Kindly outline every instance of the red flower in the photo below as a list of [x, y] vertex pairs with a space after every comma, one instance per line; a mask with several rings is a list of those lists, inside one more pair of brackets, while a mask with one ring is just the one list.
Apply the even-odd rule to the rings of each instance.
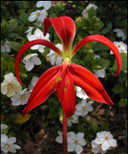
[[[30, 96], [26, 106], [23, 112], [23, 116], [30, 111], [41, 104], [45, 102], [48, 97], [54, 92], [56, 92], [61, 104], [64, 111], [65, 117], [67, 117], [72, 116], [75, 110], [75, 102], [76, 104], [75, 95], [75, 91], [74, 86], [76, 85], [82, 88], [90, 98], [96, 101], [110, 105], [114, 104], [103, 87], [100, 81], [89, 71], [81, 66], [75, 64], [71, 64], [71, 60], [74, 55], [76, 54], [79, 49], [87, 43], [92, 41], [96, 41], [101, 43], [105, 45], [110, 48], [113, 52], [117, 61], [117, 72], [115, 76], [117, 76], [119, 73], [121, 69], [121, 58], [118, 50], [116, 47], [110, 40], [103, 36], [99, 35], [92, 35], [87, 37], [82, 40], [72, 49], [72, 44], [74, 39], [75, 33], [75, 25], [73, 21], [70, 17], [62, 16], [64, 17], [52, 18], [46, 18], [44, 21], [44, 34], [45, 36], [51, 24], [59, 37], [63, 45], [63, 52], [59, 50], [56, 46], [49, 42], [45, 40], [40, 39], [31, 41], [27, 43], [22, 47], [18, 53], [16, 60], [15, 68], [16, 76], [19, 82], [22, 84], [22, 83], [19, 76], [18, 69], [19, 62], [24, 52], [30, 48], [32, 46], [37, 44], [46, 46], [52, 49], [53, 50], [64, 59], [62, 65], [55, 66], [49, 69], [41, 76], [33, 90]], [[66, 129], [66, 127], [63, 128]]]

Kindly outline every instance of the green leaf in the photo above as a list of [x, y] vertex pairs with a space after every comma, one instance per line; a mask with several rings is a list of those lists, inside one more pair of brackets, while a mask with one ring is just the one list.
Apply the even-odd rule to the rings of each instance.
[[119, 107], [126, 107], [127, 105], [127, 99], [125, 98], [121, 98], [123, 99], [120, 99], [119, 103]]
[[[120, 53], [121, 58], [122, 62], [121, 72], [122, 71], [127, 69], [127, 54], [125, 53]], [[108, 70], [112, 71], [116, 71], [117, 69], [117, 63], [115, 59], [113, 66]]]
[[90, 8], [88, 11], [89, 18], [90, 17], [96, 16], [96, 10], [94, 8]]
[[117, 94], [125, 93], [124, 92], [125, 90], [123, 85], [121, 84], [116, 84], [112, 90], [114, 92]]
[[15, 28], [16, 30], [16, 28], [18, 25], [18, 24], [16, 19], [11, 19], [7, 25], [7, 29], [8, 33], [12, 32]]
[[22, 10], [19, 11], [20, 15], [20, 20], [24, 23], [26, 24], [29, 23], [28, 18], [28, 14], [27, 14]]
[[8, 43], [11, 49], [13, 49], [13, 50], [18, 52], [21, 48], [22, 46], [23, 45], [17, 42], [11, 42], [9, 43]]
[[91, 127], [94, 132], [96, 133], [98, 131], [98, 127], [97, 122], [93, 121], [91, 123]]
[[100, 32], [103, 34], [105, 34], [109, 32], [110, 30], [111, 32], [112, 27], [112, 23], [109, 23], [106, 28], [105, 28]]

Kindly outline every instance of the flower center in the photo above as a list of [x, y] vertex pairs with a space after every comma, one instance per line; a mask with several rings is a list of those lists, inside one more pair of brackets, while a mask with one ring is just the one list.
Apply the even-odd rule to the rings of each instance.
[[9, 91], [12, 87], [12, 85], [10, 84], [8, 84], [8, 89]]
[[104, 138], [107, 140], [110, 138], [107, 136]]
[[40, 12], [37, 12], [37, 16], [40, 16]]
[[88, 109], [85, 107], [83, 107], [83, 110], [86, 111]]
[[25, 99], [25, 95], [22, 95], [21, 98], [22, 99], [24, 100]]
[[75, 144], [79, 144], [80, 143], [76, 140], [75, 139]]
[[9, 145], [7, 144], [5, 144], [4, 148], [7, 149], [9, 148]]
[[63, 64], [66, 63], [67, 64], [71, 64], [71, 59], [67, 57], [66, 57], [63, 62]]
[[119, 48], [122, 46], [119, 44], [118, 47]]

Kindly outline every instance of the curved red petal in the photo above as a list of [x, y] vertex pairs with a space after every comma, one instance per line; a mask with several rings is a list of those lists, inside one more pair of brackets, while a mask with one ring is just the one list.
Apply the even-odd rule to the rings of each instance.
[[74, 114], [75, 110], [76, 99], [75, 94], [74, 84], [72, 78], [72, 77], [68, 69], [64, 70], [66, 71], [63, 77], [62, 73], [63, 71], [61, 73], [62, 77], [62, 81], [59, 83], [58, 88], [57, 95], [59, 99], [65, 114], [67, 117], [72, 116]]
[[86, 93], [89, 97], [95, 101], [96, 101], [110, 105], [113, 105], [114, 104], [108, 95], [101, 83], [91, 72], [84, 68], [78, 65], [72, 64], [70, 66], [69, 64], [69, 69], [72, 75], [73, 80], [74, 84], [82, 88]]
[[54, 29], [62, 42], [66, 52], [68, 50], [70, 49], [71, 50], [73, 39], [74, 41], [75, 31], [75, 25], [73, 21], [70, 17], [62, 16], [61, 17], [55, 18], [45, 18], [44, 23], [44, 36], [45, 36], [48, 30], [52, 23]]
[[31, 47], [35, 45], [43, 45], [48, 47], [54, 51], [59, 55], [61, 56], [62, 54], [60, 50], [54, 45], [50, 42], [46, 40], [40, 39], [36, 40], [34, 40], [27, 43], [21, 48], [17, 55], [15, 65], [15, 70], [16, 76], [18, 81], [22, 84], [22, 83], [19, 76], [19, 63], [21, 58], [25, 51], [26, 51]]
[[46, 101], [46, 100], [49, 96], [51, 94], [55, 91], [57, 87], [56, 86], [56, 82], [57, 78], [60, 74], [60, 72], [61, 66], [57, 66], [53, 67], [49, 69], [40, 77], [33, 90], [28, 100], [27, 105], [24, 110], [22, 115], [24, 116], [26, 114], [30, 111], [35, 108], [41, 104]]
[[87, 43], [91, 42], [92, 41], [96, 41], [101, 43], [105, 45], [109, 48], [111, 49], [114, 54], [117, 61], [117, 71], [115, 75], [116, 76], [120, 73], [121, 69], [122, 62], [121, 61], [121, 57], [119, 52], [117, 48], [110, 40], [103, 36], [99, 35], [93, 35], [89, 36], [80, 41], [73, 49], [73, 51], [72, 51], [74, 55], [75, 55], [77, 51]]

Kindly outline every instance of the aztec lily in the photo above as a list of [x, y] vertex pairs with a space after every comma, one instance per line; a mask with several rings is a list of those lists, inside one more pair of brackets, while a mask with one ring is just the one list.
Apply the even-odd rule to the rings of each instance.
[[58, 65], [53, 67], [49, 69], [40, 77], [33, 90], [29, 98], [26, 106], [23, 112], [23, 116], [30, 111], [41, 104], [45, 102], [48, 97], [55, 91], [57, 95], [64, 111], [63, 126], [63, 144], [64, 154], [67, 154], [67, 121], [68, 117], [74, 115], [76, 101], [75, 98], [75, 90], [74, 85], [78, 86], [82, 88], [88, 96], [90, 98], [95, 101], [103, 103], [110, 105], [114, 104], [110, 98], [99, 80], [89, 71], [83, 67], [79, 65], [73, 64], [71, 62], [72, 57], [76, 54], [78, 50], [86, 44], [92, 41], [96, 41], [101, 43], [107, 46], [114, 54], [117, 61], [117, 71], [115, 75], [116, 76], [118, 75], [121, 69], [121, 58], [118, 50], [114, 44], [110, 40], [103, 36], [99, 35], [92, 35], [85, 38], [72, 48], [72, 44], [74, 39], [75, 33], [75, 24], [71, 18], [66, 16], [55, 18], [45, 18], [44, 23], [44, 36], [45, 36], [50, 26], [52, 25], [54, 29], [61, 41], [63, 46], [63, 52], [58, 49], [55, 45], [48, 41], [43, 39], [34, 40], [27, 43], [20, 49], [16, 58], [15, 70], [18, 81], [22, 84], [21, 79], [20, 81], [19, 73], [18, 69], [20, 60], [25, 51], [31, 47], [35, 45], [43, 45], [50, 48], [57, 54], [63, 58], [63, 62], [62, 65]]

